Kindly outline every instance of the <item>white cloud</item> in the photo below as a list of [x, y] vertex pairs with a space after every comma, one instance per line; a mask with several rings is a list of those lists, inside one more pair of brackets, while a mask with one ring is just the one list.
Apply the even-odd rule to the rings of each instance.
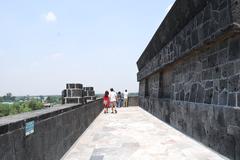
[[49, 11], [45, 17], [45, 20], [48, 22], [55, 22], [57, 19], [56, 15], [51, 11], [50, 12]]
[[165, 10], [166, 13], [168, 13], [172, 7], [173, 5], [173, 3], [171, 3]]
[[56, 53], [49, 54], [47, 58], [50, 60], [59, 60], [64, 58], [64, 54], [60, 52], [56, 52]]

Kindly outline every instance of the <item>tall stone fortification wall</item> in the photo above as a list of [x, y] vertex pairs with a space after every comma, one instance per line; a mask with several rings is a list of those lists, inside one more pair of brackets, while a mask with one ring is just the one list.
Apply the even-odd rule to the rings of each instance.
[[240, 159], [240, 34], [240, 0], [177, 0], [172, 8], [158, 29], [137, 63], [139, 71], [137, 75], [139, 83], [139, 100], [140, 106], [154, 115], [168, 123], [174, 127], [226, 156], [232, 159]]

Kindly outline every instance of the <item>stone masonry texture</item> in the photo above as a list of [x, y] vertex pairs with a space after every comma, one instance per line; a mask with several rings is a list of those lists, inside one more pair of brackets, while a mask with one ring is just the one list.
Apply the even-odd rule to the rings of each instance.
[[[65, 105], [27, 113], [17, 115], [8, 117], [4, 117], [0, 119], [0, 159], [3, 160], [56, 160], [60, 159], [65, 153], [73, 144], [78, 138], [87, 128], [98, 115], [102, 110], [102, 100], [98, 100], [82, 105]], [[25, 122], [34, 120], [35, 124], [34, 133], [28, 136], [25, 136], [25, 131], [24, 126]]]
[[70, 83], [66, 84], [66, 90], [65, 88], [62, 92], [62, 104], [84, 104], [88, 101], [96, 100], [95, 92], [93, 87], [83, 87], [83, 85], [79, 83]]
[[137, 77], [139, 84], [139, 100], [140, 106], [154, 115], [177, 129], [199, 141], [231, 159], [240, 160], [240, 66], [240, 0], [177, 0], [170, 12], [164, 20], [139, 59], [137, 63], [139, 71]]

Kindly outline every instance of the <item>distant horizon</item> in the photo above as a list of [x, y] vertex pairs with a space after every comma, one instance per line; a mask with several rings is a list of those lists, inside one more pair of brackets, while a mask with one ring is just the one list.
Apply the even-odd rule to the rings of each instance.
[[0, 69], [1, 76], [0, 83], [0, 97], [9, 92], [16, 96], [33, 95], [60, 95], [67, 82], [80, 83], [86, 86], [94, 86], [96, 93], [102, 93], [113, 87], [116, 91], [123, 91], [127, 88], [129, 92], [138, 92], [137, 71], [138, 73], [136, 62], [142, 53], [173, 4], [176, 0], [162, 1], [155, 0], [142, 2], [136, 0], [130, 1], [125, 0], [119, 1], [112, 1], [108, 0], [100, 1], [84, 1], [74, 0], [68, 1], [46, 0], [36, 1], [24, 0], [22, 1], [15, 0], [11, 1], [2, 1], [0, 7], [0, 17], [1, 21], [0, 32], [0, 60], [1, 58]]
[[[24, 97], [28, 96], [32, 97], [45, 96], [63, 96], [60, 94], [49, 94], [45, 95], [41, 94], [37, 95], [14, 95], [14, 94], [11, 96], [18, 97]], [[99, 95], [104, 94], [104, 92], [102, 93], [95, 93], [95, 95]], [[137, 92], [129, 92], [129, 94], [135, 94], [139, 92]], [[0, 97], [4, 96], [7, 94], [3, 95], [0, 95]]]

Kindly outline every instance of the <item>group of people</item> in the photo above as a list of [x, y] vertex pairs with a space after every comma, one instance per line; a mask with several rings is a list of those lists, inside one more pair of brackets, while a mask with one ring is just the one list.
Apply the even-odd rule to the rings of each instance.
[[111, 114], [112, 113], [117, 113], [116, 107], [122, 107], [124, 104], [124, 107], [127, 107], [128, 105], [128, 92], [126, 89], [122, 94], [120, 91], [117, 93], [115, 92], [113, 88], [112, 89], [111, 87], [110, 92], [109, 91], [105, 91], [105, 93], [103, 99], [104, 113], [108, 113], [108, 109], [111, 108], [112, 110]]

